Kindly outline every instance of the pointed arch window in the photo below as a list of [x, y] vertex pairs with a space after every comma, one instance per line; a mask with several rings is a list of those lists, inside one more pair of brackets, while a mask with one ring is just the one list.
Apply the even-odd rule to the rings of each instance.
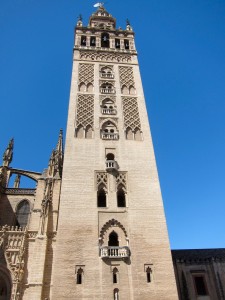
[[87, 139], [91, 139], [92, 137], [92, 128], [89, 124], [86, 128], [85, 132], [85, 136]]
[[23, 200], [18, 204], [17, 208], [16, 213], [17, 222], [20, 227], [24, 227], [27, 226], [29, 218], [30, 212], [30, 204], [28, 200]]
[[107, 203], [106, 198], [106, 193], [104, 188], [102, 187], [101, 186], [97, 194], [97, 206], [100, 207], [106, 207], [106, 201]]
[[117, 247], [119, 246], [118, 234], [114, 231], [112, 231], [109, 236], [108, 245], [108, 246], [112, 246]]
[[76, 137], [79, 138], [84, 138], [84, 129], [82, 125], [79, 125], [76, 130]]
[[80, 268], [77, 270], [76, 283], [78, 284], [82, 284], [83, 282], [83, 273], [84, 273], [82, 268]]
[[126, 207], [126, 200], [125, 193], [122, 187], [120, 187], [117, 192], [117, 206], [120, 207]]

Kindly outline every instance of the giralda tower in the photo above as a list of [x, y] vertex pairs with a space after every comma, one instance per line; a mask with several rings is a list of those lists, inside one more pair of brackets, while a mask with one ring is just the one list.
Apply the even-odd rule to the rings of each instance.
[[67, 299], [126, 300], [132, 299], [139, 300], [170, 300], [177, 299], [177, 294], [162, 200], [153, 147], [151, 137], [134, 40], [134, 33], [128, 21], [125, 30], [116, 29], [116, 21], [100, 3], [96, 11], [91, 15], [88, 26], [84, 26], [80, 17], [75, 30], [75, 42], [73, 56], [73, 66], [62, 182], [57, 237], [54, 252], [52, 282], [53, 280], [52, 299], [57, 300]]

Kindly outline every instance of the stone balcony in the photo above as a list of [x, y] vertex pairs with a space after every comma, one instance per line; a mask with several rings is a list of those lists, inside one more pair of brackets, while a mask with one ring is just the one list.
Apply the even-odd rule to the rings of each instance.
[[104, 140], [118, 140], [119, 138], [119, 134], [117, 133], [107, 133], [103, 132], [102, 134], [101, 132], [101, 138]]
[[116, 115], [117, 113], [116, 109], [110, 108], [102, 108], [102, 114], [107, 115]]
[[115, 90], [111, 88], [100, 88], [100, 92], [103, 94], [114, 94], [115, 92]]
[[114, 170], [118, 170], [118, 165], [116, 161], [114, 160], [107, 160], [106, 163], [106, 169], [107, 171]]
[[101, 78], [113, 79], [114, 78], [114, 74], [106, 73], [101, 73]]
[[121, 259], [130, 257], [130, 252], [129, 247], [126, 246], [122, 247], [110, 246], [106, 246], [104, 247], [100, 247], [100, 257], [103, 258], [110, 258]]

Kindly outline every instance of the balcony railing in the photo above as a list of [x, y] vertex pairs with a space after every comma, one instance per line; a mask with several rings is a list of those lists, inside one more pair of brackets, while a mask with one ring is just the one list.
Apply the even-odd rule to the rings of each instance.
[[118, 165], [116, 161], [112, 160], [107, 160], [106, 163], [106, 170], [114, 170], [112, 169], [116, 170], [115, 169], [117, 170], [118, 169]]
[[118, 140], [119, 138], [119, 134], [117, 133], [102, 133], [101, 136], [102, 139], [105, 140]]
[[106, 73], [101, 73], [101, 77], [103, 78], [107, 78], [112, 79], [114, 78], [114, 74]]
[[129, 247], [125, 246], [126, 247], [121, 247], [109, 246], [107, 247], [100, 247], [100, 254], [101, 258], [128, 258], [130, 256], [130, 252]]
[[115, 90], [110, 88], [101, 88], [100, 91], [102, 94], [114, 94], [115, 92]]
[[116, 115], [117, 113], [116, 109], [106, 108], [102, 108], [102, 114], [111, 115]]

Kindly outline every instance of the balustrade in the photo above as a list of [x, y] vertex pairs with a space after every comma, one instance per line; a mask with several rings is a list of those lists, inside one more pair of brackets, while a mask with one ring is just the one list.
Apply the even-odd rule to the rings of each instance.
[[106, 163], [106, 170], [114, 169], [118, 169], [118, 165], [116, 161], [112, 160], [107, 160]]
[[102, 114], [112, 115], [116, 115], [117, 112], [116, 109], [108, 108], [102, 108]]
[[119, 138], [119, 134], [117, 133], [104, 133], [104, 132], [101, 134], [101, 138], [104, 140], [118, 140]]
[[103, 78], [107, 78], [112, 79], [114, 78], [114, 74], [108, 73], [101, 73], [101, 77]]
[[130, 252], [129, 247], [125, 246], [126, 247], [121, 247], [109, 246], [107, 247], [100, 247], [100, 256], [103, 258], [126, 258], [130, 256]]
[[115, 92], [115, 90], [110, 88], [101, 88], [100, 91], [102, 94], [114, 94]]

